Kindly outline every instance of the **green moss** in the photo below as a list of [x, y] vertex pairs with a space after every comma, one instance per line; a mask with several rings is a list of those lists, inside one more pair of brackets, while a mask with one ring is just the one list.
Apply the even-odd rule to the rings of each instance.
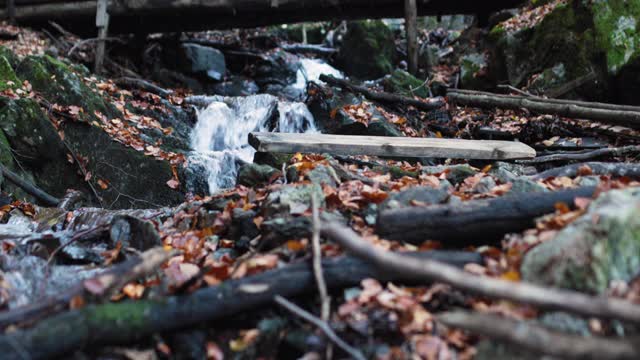
[[400, 94], [400, 95], [412, 97], [417, 96], [424, 98], [429, 97], [428, 89], [425, 81], [419, 79], [405, 71], [398, 69], [392, 73], [390, 77], [385, 78], [384, 85], [386, 91]]
[[0, 130], [0, 164], [12, 168], [13, 163], [13, 159], [11, 155], [11, 148], [7, 138], [6, 137], [3, 131]]
[[357, 77], [370, 79], [381, 77], [389, 73], [393, 70], [393, 64], [395, 53], [395, 43], [392, 31], [381, 20], [366, 20], [360, 21], [350, 22], [347, 27], [347, 31], [340, 49], [339, 62], [344, 70], [348, 73]]
[[640, 19], [640, 1], [636, 0], [599, 0], [593, 2], [593, 19], [596, 38], [598, 48], [606, 53], [607, 67], [609, 72], [613, 74], [617, 73], [622, 67], [638, 58], [640, 54], [640, 37], [638, 19]]
[[25, 58], [18, 67], [17, 72], [23, 78], [30, 81], [34, 90], [40, 93], [47, 98], [50, 102], [68, 106], [72, 105], [81, 107], [83, 111], [80, 116], [81, 120], [89, 121], [95, 118], [95, 111], [99, 112], [109, 117], [117, 117], [121, 116], [118, 110], [112, 105], [104, 100], [98, 92], [85, 84], [81, 76], [76, 73], [71, 67], [63, 62], [46, 55], [42, 56], [30, 56]]

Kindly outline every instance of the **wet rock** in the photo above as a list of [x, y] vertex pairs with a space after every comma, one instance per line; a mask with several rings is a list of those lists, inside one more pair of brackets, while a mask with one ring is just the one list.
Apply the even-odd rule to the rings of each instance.
[[211, 91], [215, 94], [223, 96], [247, 96], [257, 94], [259, 90], [258, 86], [252, 79], [236, 76], [234, 76], [231, 80], [215, 84], [211, 87]]
[[425, 81], [419, 79], [403, 70], [397, 69], [389, 76], [385, 77], [384, 84], [385, 91], [410, 97], [417, 96], [424, 98], [429, 97], [428, 87], [426, 85]]
[[523, 279], [540, 284], [596, 293], [600, 293], [606, 290], [612, 280], [628, 281], [635, 276], [640, 265], [640, 218], [637, 213], [640, 206], [640, 190], [636, 188], [629, 188], [624, 190], [614, 190], [603, 194], [589, 206], [587, 213], [558, 233], [554, 239], [536, 246], [525, 255], [521, 268]]
[[109, 234], [112, 246], [114, 246], [119, 242], [126, 248], [133, 248], [142, 252], [154, 247], [162, 246], [162, 241], [152, 222], [135, 217], [126, 215], [119, 215], [113, 218]]
[[281, 50], [276, 50], [272, 52], [264, 55], [267, 56], [257, 63], [253, 78], [262, 90], [272, 94], [277, 94], [287, 86], [296, 82], [297, 72], [300, 68], [300, 59], [294, 55]]
[[189, 74], [208, 78], [215, 81], [222, 80], [226, 72], [226, 65], [224, 55], [217, 49], [196, 44], [187, 43], [182, 45], [178, 60], [180, 69], [187, 74]]
[[286, 216], [269, 219], [263, 222], [261, 228], [263, 237], [261, 241], [265, 242], [265, 243], [268, 248], [272, 248], [292, 239], [297, 239], [310, 236], [311, 234], [312, 223], [310, 218], [301, 216], [296, 217]]
[[352, 93], [343, 91], [334, 91], [324, 96], [312, 97], [307, 105], [319, 128], [323, 133], [327, 133], [349, 135], [363, 134], [366, 130], [365, 125], [352, 119], [343, 109], [347, 105], [359, 105], [362, 101], [358, 96]]
[[340, 47], [337, 59], [337, 63], [341, 69], [350, 75], [364, 79], [372, 79], [379, 78], [389, 73], [393, 70], [393, 66], [395, 54], [395, 43], [393, 33], [381, 20], [364, 20], [349, 22], [347, 26], [347, 30]]
[[96, 119], [95, 111], [111, 118], [121, 117], [122, 115], [113, 105], [103, 99], [97, 89], [90, 87], [84, 83], [83, 78], [88, 75], [81, 72], [87, 69], [80, 69], [46, 55], [41, 56], [28, 56], [18, 65], [16, 72], [20, 78], [30, 82], [34, 90], [40, 93], [48, 102], [66, 106], [77, 106], [82, 108], [78, 118], [87, 121]]
[[449, 198], [449, 194], [446, 190], [440, 189], [436, 189], [429, 187], [417, 186], [399, 192], [390, 194], [389, 198], [383, 202], [380, 207], [380, 211], [414, 206], [417, 204], [424, 205], [422, 204], [430, 205], [446, 203]]
[[577, 182], [579, 186], [590, 187], [595, 187], [599, 185], [600, 185], [601, 180], [599, 176], [583, 176], [585, 177], [580, 177]]
[[270, 182], [275, 177], [281, 175], [280, 171], [268, 165], [252, 164], [246, 164], [239, 169], [237, 180], [237, 184], [249, 187], [253, 187], [266, 184]]

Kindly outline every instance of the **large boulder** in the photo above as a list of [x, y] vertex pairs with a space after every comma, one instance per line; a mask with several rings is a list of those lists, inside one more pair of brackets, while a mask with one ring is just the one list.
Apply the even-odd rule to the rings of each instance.
[[640, 39], [638, 32], [638, 23], [640, 19], [640, 0], [619, 0], [586, 2], [573, 0], [558, 5], [540, 22], [529, 27], [515, 30], [505, 27], [503, 22], [494, 27], [491, 32], [491, 38], [495, 46], [491, 68], [493, 74], [515, 86], [529, 84], [532, 91], [542, 93], [553, 90], [570, 81], [584, 78], [593, 73], [593, 80], [569, 92], [564, 96], [632, 102], [638, 101], [633, 95], [640, 87]]
[[83, 109], [79, 115], [80, 120], [90, 121], [96, 119], [95, 113], [98, 112], [111, 118], [120, 117], [121, 113], [110, 103], [105, 100], [96, 89], [85, 84], [82, 78], [88, 75], [85, 68], [70, 65], [46, 55], [41, 56], [28, 56], [18, 65], [16, 71], [19, 77], [30, 82], [34, 91], [38, 92], [51, 103], [66, 106], [77, 106]]
[[392, 31], [381, 20], [365, 20], [361, 21], [348, 22], [347, 30], [339, 50], [337, 62], [343, 71], [350, 75], [363, 79], [373, 79], [382, 77], [392, 72], [395, 55], [395, 43]]
[[225, 56], [217, 49], [196, 44], [187, 43], [181, 45], [181, 50], [179, 54], [179, 66], [181, 70], [188, 74], [204, 77], [216, 81], [221, 81], [226, 72]]
[[524, 280], [540, 284], [596, 293], [601, 293], [607, 289], [612, 280], [628, 281], [635, 277], [640, 266], [640, 188], [630, 188], [622, 190], [613, 190], [602, 195], [591, 204], [586, 214], [559, 232], [554, 239], [536, 246], [525, 255], [521, 268], [522, 275]]

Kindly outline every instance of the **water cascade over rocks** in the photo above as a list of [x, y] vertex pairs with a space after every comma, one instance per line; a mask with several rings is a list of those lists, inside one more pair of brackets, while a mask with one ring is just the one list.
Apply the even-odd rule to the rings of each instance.
[[[193, 130], [191, 140], [193, 151], [189, 158], [190, 166], [208, 173], [208, 186], [210, 194], [235, 185], [239, 167], [246, 163], [252, 162], [255, 151], [248, 143], [249, 132], [264, 132], [269, 131], [291, 133], [301, 133], [318, 132], [313, 117], [304, 103], [283, 101], [271, 95], [262, 94], [245, 97], [224, 97], [214, 96], [209, 98], [209, 105], [199, 111], [197, 123]], [[291, 85], [302, 90], [308, 81], [317, 81], [321, 73], [328, 73], [338, 77], [342, 75], [325, 63], [315, 60], [303, 59], [296, 83]]]

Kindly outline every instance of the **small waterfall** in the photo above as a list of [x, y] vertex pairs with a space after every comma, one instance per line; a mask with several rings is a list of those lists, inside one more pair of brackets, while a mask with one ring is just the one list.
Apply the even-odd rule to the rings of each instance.
[[[188, 158], [191, 167], [208, 171], [208, 185], [210, 193], [214, 193], [218, 190], [235, 186], [238, 169], [244, 164], [252, 162], [255, 151], [248, 143], [249, 132], [263, 132], [270, 131], [290, 133], [300, 133], [317, 132], [313, 116], [304, 103], [280, 101], [275, 96], [263, 94], [236, 98], [213, 97], [208, 106], [198, 112], [198, 121], [193, 130], [191, 139], [193, 151]], [[303, 59], [295, 86], [305, 89], [307, 81], [318, 81], [319, 74], [326, 73], [342, 77], [341, 73], [324, 63], [316, 60]]]

